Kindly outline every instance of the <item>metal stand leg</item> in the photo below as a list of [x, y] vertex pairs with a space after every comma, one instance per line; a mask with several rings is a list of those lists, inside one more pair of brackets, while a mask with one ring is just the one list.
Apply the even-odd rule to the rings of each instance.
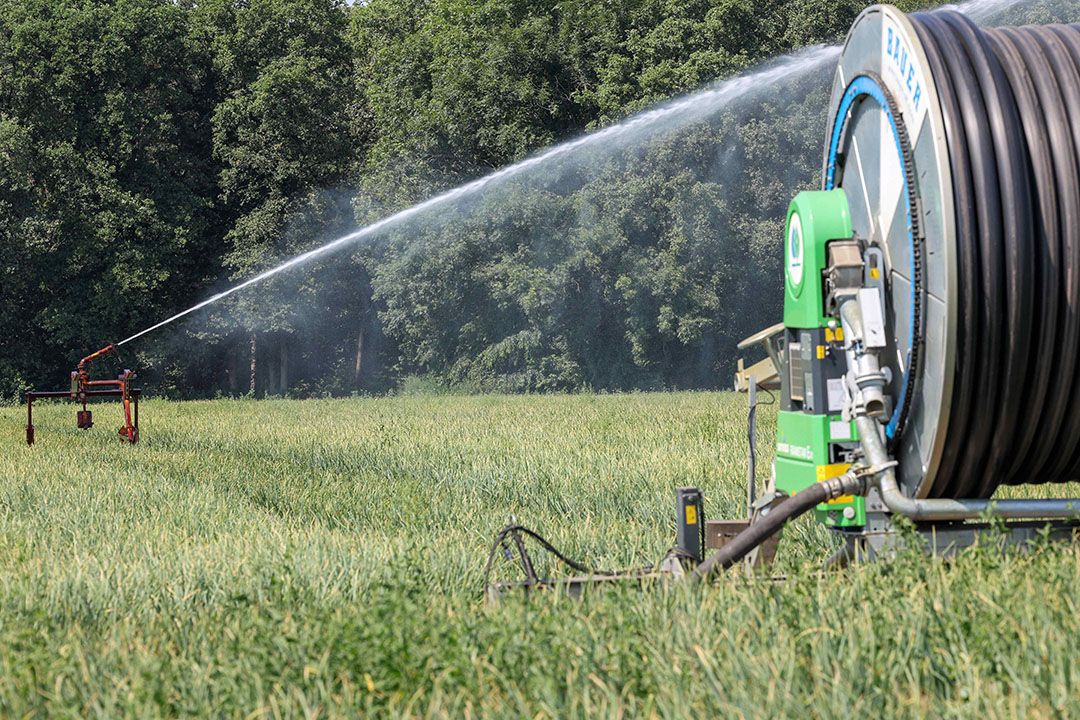
[[750, 375], [748, 379], [748, 400], [749, 404], [748, 417], [748, 465], [747, 488], [747, 518], [753, 516], [756, 499], [756, 428], [757, 382], [754, 376]]

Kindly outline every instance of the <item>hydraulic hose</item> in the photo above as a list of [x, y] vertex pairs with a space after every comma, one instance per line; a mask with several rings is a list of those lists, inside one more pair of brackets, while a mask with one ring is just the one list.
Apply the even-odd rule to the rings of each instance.
[[778, 505], [729, 541], [695, 568], [693, 575], [694, 579], [704, 579], [714, 572], [727, 569], [741, 560], [754, 549], [776, 534], [788, 521], [796, 518], [820, 504], [846, 494], [866, 494], [868, 482], [867, 476], [850, 471], [841, 476], [813, 484]]

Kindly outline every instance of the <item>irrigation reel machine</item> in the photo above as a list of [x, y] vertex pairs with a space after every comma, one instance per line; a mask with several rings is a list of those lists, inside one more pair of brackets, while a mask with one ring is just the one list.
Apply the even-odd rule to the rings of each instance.
[[[701, 577], [745, 560], [770, 555], [784, 522], [809, 511], [844, 540], [836, 561], [886, 554], [898, 536], [898, 518], [913, 520], [929, 551], [945, 554], [971, 544], [992, 517], [1010, 543], [1023, 543], [1044, 532], [1061, 539], [1076, 536], [1080, 499], [989, 499], [1001, 485], [1060, 483], [1080, 478], [1080, 26], [979, 27], [962, 14], [948, 10], [908, 15], [884, 4], [864, 10], [851, 28], [834, 75], [820, 191], [802, 192], [791, 201], [784, 233], [784, 322], [748, 340], [767, 348], [768, 358], [739, 374], [753, 397], [762, 381], [776, 384], [780, 398], [772, 489], [759, 499], [754, 498], [752, 468], [749, 481], [750, 518], [740, 521], [705, 521], [700, 492], [686, 487], [677, 492], [677, 552], [657, 570], [585, 576], [557, 582], [575, 588], [590, 581], [685, 572]], [[549, 584], [536, 576], [522, 542], [520, 525], [502, 531], [493, 548], [520, 559], [527, 579], [491, 589]]]

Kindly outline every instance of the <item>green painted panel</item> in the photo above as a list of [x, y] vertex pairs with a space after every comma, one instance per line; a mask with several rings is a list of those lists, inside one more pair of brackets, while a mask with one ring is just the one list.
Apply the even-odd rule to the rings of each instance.
[[[846, 466], [830, 463], [829, 446], [837, 442], [851, 442], [859, 439], [853, 422], [844, 422], [840, 416], [818, 415], [782, 410], [778, 415], [775, 469], [776, 488], [790, 494], [794, 494], [819, 481], [846, 471]], [[852, 497], [840, 501], [819, 505], [815, 514], [818, 520], [829, 526], [842, 527], [862, 527], [866, 521], [864, 497]], [[845, 514], [847, 507], [852, 509]]]
[[812, 328], [825, 326], [824, 299], [821, 290], [822, 273], [826, 266], [826, 245], [831, 240], [852, 238], [852, 230], [848, 204], [843, 189], [828, 191], [805, 191], [798, 194], [789, 205], [785, 234], [784, 252], [785, 258], [785, 285], [784, 324], [789, 328]]

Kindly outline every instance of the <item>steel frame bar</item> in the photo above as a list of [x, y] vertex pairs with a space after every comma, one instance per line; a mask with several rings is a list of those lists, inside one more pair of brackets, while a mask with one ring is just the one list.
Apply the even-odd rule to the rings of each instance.
[[[135, 431], [135, 437], [138, 438], [139, 422], [139, 399], [141, 395], [141, 388], [126, 389], [122, 387], [116, 387], [122, 381], [92, 381], [92, 384], [115, 386], [110, 389], [92, 389], [79, 392], [85, 409], [86, 399], [118, 397], [122, 399], [131, 398], [133, 415], [127, 417]], [[79, 401], [80, 397], [74, 397], [70, 391], [43, 391], [27, 390], [24, 395], [27, 408], [27, 418], [26, 433], [27, 445], [33, 445], [35, 441], [35, 429], [33, 423], [32, 409], [34, 400], [43, 399], [66, 399]]]

